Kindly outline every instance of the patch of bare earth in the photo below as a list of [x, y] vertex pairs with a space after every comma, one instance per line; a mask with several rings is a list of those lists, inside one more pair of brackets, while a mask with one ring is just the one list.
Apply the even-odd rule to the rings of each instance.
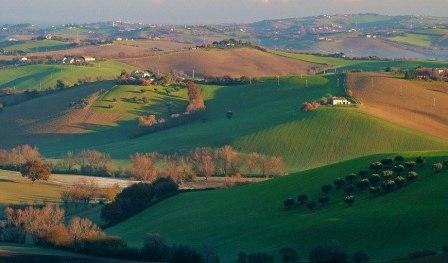
[[347, 77], [347, 82], [348, 88], [362, 103], [361, 108], [364, 112], [390, 121], [398, 124], [443, 138], [448, 139], [448, 82], [409, 81], [384, 74], [364, 73], [350, 73]]
[[106, 81], [104, 82], [80, 86], [40, 97], [12, 106], [4, 108], [0, 115], [0, 146], [8, 146], [20, 143], [31, 143], [43, 135], [86, 132], [95, 128], [99, 125], [109, 124], [114, 122], [120, 118], [118, 114], [98, 112], [91, 110], [89, 106], [82, 108], [76, 108], [72, 106], [81, 100], [86, 98], [90, 100], [89, 105], [98, 98], [100, 89], [106, 91], [111, 89], [114, 85], [113, 81]]
[[182, 51], [178, 52], [160, 55], [153, 55], [141, 58], [127, 59], [119, 60], [128, 64], [165, 73], [176, 71], [181, 71], [190, 75], [194, 70], [198, 75], [201, 74], [205, 76], [226, 76], [237, 77], [246, 76], [255, 77], [281, 75], [288, 75], [307, 74], [311, 72], [313, 68], [320, 68], [322, 65], [315, 64], [293, 59], [282, 57], [255, 49], [247, 48], [237, 48], [235, 49], [220, 50], [216, 49], [206, 50], [202, 49]]

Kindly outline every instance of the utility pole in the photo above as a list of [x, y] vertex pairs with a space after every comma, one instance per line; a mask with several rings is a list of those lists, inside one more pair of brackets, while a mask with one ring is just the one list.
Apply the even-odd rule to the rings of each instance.
[[278, 74], [277, 77], [277, 86], [280, 86], [280, 78]]
[[306, 86], [308, 89], [308, 80], [306, 78]]

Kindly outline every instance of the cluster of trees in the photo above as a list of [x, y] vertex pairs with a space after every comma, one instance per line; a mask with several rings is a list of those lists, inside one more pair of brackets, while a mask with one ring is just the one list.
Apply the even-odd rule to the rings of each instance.
[[[336, 247], [327, 247], [319, 246], [310, 250], [308, 257], [308, 262], [315, 263], [346, 263], [350, 262], [357, 263], [365, 263], [369, 262], [369, 256], [363, 251], [358, 251], [352, 254], [351, 256], [342, 250]], [[238, 256], [238, 263], [274, 263], [274, 257], [266, 253], [260, 252], [254, 253], [240, 253]], [[279, 251], [279, 255], [282, 263], [295, 263], [302, 262], [297, 251], [292, 248], [285, 247]]]
[[190, 181], [197, 176], [201, 176], [207, 179], [214, 176], [241, 177], [243, 173], [249, 175], [259, 175], [265, 177], [270, 177], [281, 176], [285, 174], [285, 169], [283, 160], [279, 157], [272, 157], [257, 153], [251, 153], [247, 155], [240, 154], [230, 146], [225, 146], [219, 149], [203, 148], [197, 148], [184, 155], [162, 155], [157, 153], [143, 154], [138, 153], [131, 156], [131, 161], [132, 165], [131, 174], [134, 179], [142, 181], [152, 181], [158, 178], [163, 177], [170, 178], [179, 183], [186, 181]]
[[302, 104], [302, 108], [301, 108], [302, 110], [307, 112], [310, 111], [318, 109], [321, 105], [319, 102], [313, 101], [309, 101], [311, 102], [306, 102]]
[[54, 166], [53, 171], [60, 173], [69, 173], [86, 175], [97, 176], [109, 177], [114, 176], [114, 165], [112, 160], [109, 154], [97, 151], [98, 150], [84, 150], [78, 153], [68, 152], [64, 158]]
[[126, 70], [122, 70], [120, 74], [117, 79], [119, 84], [135, 85], [148, 86], [152, 84], [153, 80], [151, 80], [151, 76], [147, 75], [147, 76], [135, 74], [134, 72], [129, 74]]
[[[291, 209], [297, 206], [304, 206], [311, 211], [315, 210], [318, 206], [323, 207], [331, 200], [330, 195], [332, 192], [341, 191], [344, 193], [344, 202], [351, 207], [355, 201], [355, 193], [361, 193], [367, 189], [372, 197], [376, 197], [399, 189], [417, 180], [420, 175], [415, 171], [418, 166], [423, 166], [425, 162], [425, 157], [419, 157], [414, 161], [406, 161], [404, 157], [397, 155], [394, 159], [390, 158], [371, 163], [368, 170], [364, 170], [335, 179], [333, 184], [327, 184], [323, 185], [316, 201], [312, 200], [305, 194], [298, 194], [297, 199], [289, 198], [284, 200], [283, 204], [286, 210]], [[433, 163], [432, 168], [435, 173], [441, 172], [448, 165], [448, 161]]]
[[188, 91], [188, 104], [184, 112], [179, 114], [172, 114], [168, 120], [163, 118], [157, 119], [157, 116], [153, 114], [146, 116], [142, 116], [138, 118], [138, 123], [139, 129], [134, 133], [133, 138], [158, 131], [170, 128], [179, 126], [196, 119], [202, 117], [205, 109], [205, 102], [201, 90], [200, 86], [192, 82], [188, 82], [186, 87]]
[[120, 193], [115, 198], [112, 202], [107, 204], [102, 208], [101, 215], [106, 222], [111, 225], [118, 223], [142, 211], [152, 205], [162, 200], [178, 193], [178, 185], [173, 180], [166, 178], [160, 178], [151, 183], [138, 183], [126, 188]]
[[115, 199], [116, 195], [120, 192], [120, 186], [117, 184], [101, 188], [96, 180], [90, 179], [82, 179], [68, 187], [69, 188], [61, 193], [61, 198], [64, 203], [66, 207], [70, 204], [89, 204], [92, 200], [99, 199], [111, 202]]
[[204, 82], [204, 83], [208, 84], [219, 85], [238, 85], [251, 84], [259, 82], [259, 78], [253, 78], [245, 76], [241, 76], [240, 78], [233, 78], [229, 76], [224, 76], [220, 77], [205, 77]]
[[5, 242], [23, 243], [31, 241], [42, 246], [51, 247], [100, 256], [112, 258], [121, 258], [129, 260], [133, 259], [137, 260], [180, 263], [186, 263], [219, 262], [218, 257], [214, 255], [214, 261], [209, 261], [211, 254], [204, 255], [189, 247], [180, 245], [168, 246], [158, 235], [148, 235], [145, 239], [144, 245], [141, 249], [135, 248], [129, 248], [125, 242], [119, 237], [113, 236], [107, 236], [98, 226], [88, 219], [78, 217], [74, 217], [67, 221], [65, 215], [65, 210], [55, 205], [46, 205], [42, 207], [10, 208], [6, 208], [4, 212], [5, 222], [0, 227], [0, 241]]
[[35, 243], [43, 245], [48, 245], [56, 247], [78, 247], [83, 245], [85, 241], [98, 239], [105, 236], [101, 229], [88, 219], [76, 217], [72, 218], [66, 226], [65, 221], [65, 210], [55, 205], [47, 205], [38, 209], [30, 206], [23, 209], [6, 208], [4, 212], [6, 223], [1, 229], [1, 233], [2, 241], [23, 243], [31, 238]]
[[42, 156], [39, 152], [37, 148], [27, 145], [22, 145], [8, 150], [0, 149], [0, 168], [20, 171], [22, 176], [27, 178], [34, 182], [38, 180], [48, 180], [51, 174], [51, 169], [49, 165], [44, 160]]

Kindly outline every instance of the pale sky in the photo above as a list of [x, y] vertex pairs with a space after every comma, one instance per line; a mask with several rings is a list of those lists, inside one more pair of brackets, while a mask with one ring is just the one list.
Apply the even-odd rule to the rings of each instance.
[[0, 23], [15, 23], [28, 22], [38, 24], [53, 24], [94, 22], [101, 21], [122, 20], [134, 22], [155, 23], [180, 24], [249, 22], [274, 18], [300, 17], [324, 14], [365, 13], [377, 13], [395, 15], [415, 14], [420, 15], [448, 16], [448, 0], [0, 0]]

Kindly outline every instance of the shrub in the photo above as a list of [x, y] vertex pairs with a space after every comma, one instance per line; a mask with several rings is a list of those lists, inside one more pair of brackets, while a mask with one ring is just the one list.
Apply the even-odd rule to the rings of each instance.
[[406, 178], [405, 178], [402, 176], [397, 176], [399, 177], [395, 178], [395, 182], [398, 187], [402, 186], [406, 184]]
[[195, 250], [189, 247], [185, 246], [174, 246], [171, 251], [172, 255], [170, 263], [200, 263], [204, 262], [202, 255]]
[[377, 196], [381, 194], [381, 189], [378, 187], [371, 187], [370, 186], [369, 191], [372, 196]]
[[418, 173], [414, 171], [412, 171], [408, 173], [407, 178], [408, 180], [412, 182], [417, 180], [418, 178]]
[[385, 159], [381, 160], [382, 165], [386, 167], [392, 167], [394, 163], [394, 160], [390, 158]]
[[142, 254], [146, 260], [154, 261], [156, 262], [160, 262], [169, 261], [171, 257], [171, 250], [170, 248], [160, 236], [155, 234], [149, 234], [145, 237], [144, 244], [142, 250]]
[[405, 158], [404, 160], [404, 157], [399, 155], [399, 156], [394, 157], [394, 161], [400, 163], [404, 162]]
[[372, 185], [377, 185], [381, 180], [381, 176], [378, 174], [372, 174], [369, 178], [370, 183], [374, 184]]
[[356, 198], [352, 195], [348, 195], [344, 198], [344, 202], [350, 206], [354, 203], [355, 199]]
[[394, 190], [395, 190], [396, 184], [394, 180], [387, 180], [384, 184], [384, 188], [386, 192], [390, 192]]
[[101, 215], [104, 220], [110, 224], [117, 223], [141, 211], [159, 201], [170, 196], [178, 193], [178, 186], [172, 179], [166, 178], [161, 178], [149, 184], [145, 183], [138, 183], [126, 188], [119, 194], [117, 196], [113, 202], [104, 206], [101, 212]]
[[387, 179], [387, 178], [391, 178], [394, 174], [393, 171], [389, 170], [386, 170], [382, 172], [382, 176]]
[[355, 176], [357, 175], [353, 173], [345, 177], [346, 182], [351, 184], [355, 181], [357, 176]]
[[380, 162], [375, 162], [371, 164], [369, 168], [372, 170], [378, 171], [382, 169], [383, 168], [383, 164]]
[[319, 200], [319, 203], [323, 206], [327, 204], [329, 202], [330, 198], [328, 196], [324, 195], [324, 196], [319, 197], [318, 202]]
[[355, 192], [355, 187], [351, 185], [347, 186], [344, 190], [346, 194], [351, 194]]
[[332, 185], [328, 184], [324, 185], [321, 187], [321, 189], [324, 194], [328, 194], [332, 189]]
[[365, 170], [362, 170], [358, 172], [358, 175], [363, 178], [365, 178], [369, 175], [369, 171]]
[[448, 160], [445, 160], [441, 163], [445, 166], [448, 166]]
[[365, 263], [369, 262], [369, 257], [367, 253], [363, 251], [358, 251], [353, 254], [353, 262], [356, 263]]
[[363, 190], [367, 188], [368, 186], [369, 188], [370, 183], [368, 179], [361, 179], [361, 180], [357, 182], [356, 186], [359, 190]]
[[334, 248], [328, 248], [320, 246], [315, 248], [314, 248], [310, 251], [309, 258], [310, 262], [313, 263], [325, 263], [329, 262], [334, 263], [346, 263], [347, 261], [347, 257], [346, 253], [338, 249]]
[[282, 263], [296, 263], [299, 261], [299, 257], [297, 252], [294, 249], [290, 248], [283, 248], [280, 250], [281, 260], [282, 258]]
[[227, 119], [232, 119], [233, 115], [234, 115], [233, 111], [227, 111], [226, 114]]
[[394, 170], [396, 173], [400, 173], [404, 171], [405, 169], [405, 167], [404, 166], [400, 164], [401, 165], [398, 165], [394, 166]]
[[416, 158], [416, 163], [419, 165], [423, 165], [425, 162], [426, 161], [424, 157], [420, 156]]
[[308, 201], [306, 205], [309, 210], [312, 211], [316, 208], [317, 205], [315, 201]]
[[337, 189], [338, 189], [342, 188], [345, 184], [345, 180], [342, 178], [338, 178], [334, 180], [334, 184]]
[[36, 161], [30, 161], [23, 164], [20, 170], [22, 176], [27, 178], [31, 180], [33, 182], [37, 180], [43, 180], [47, 181], [49, 178], [51, 174], [50, 168], [47, 164], [42, 161], [38, 160], [34, 160]]
[[116, 257], [120, 257], [124, 258], [128, 256], [131, 256], [128, 248], [126, 243], [119, 237], [115, 236], [103, 236], [96, 239], [86, 240], [83, 243], [82, 252], [86, 253], [93, 254], [100, 256], [111, 257], [111, 256]]
[[437, 173], [443, 170], [443, 164], [439, 162], [440, 163], [434, 163], [432, 166], [433, 171], [436, 173]]
[[284, 208], [288, 210], [292, 208], [295, 204], [295, 200], [291, 198], [287, 198], [289, 199], [285, 199], [283, 203], [284, 204]]
[[264, 253], [258, 252], [260, 253], [255, 253], [247, 255], [246, 258], [246, 262], [249, 263], [273, 263], [274, 261], [273, 257], [272, 256], [265, 253]]
[[302, 110], [306, 112], [315, 110], [319, 108], [320, 106], [320, 104], [318, 102], [314, 101], [309, 101], [311, 102], [307, 102], [303, 103], [302, 108]]
[[300, 194], [299, 196], [298, 194], [297, 201], [298, 203], [302, 205], [305, 204], [306, 201], [308, 201], [308, 196], [305, 194]]
[[405, 162], [404, 165], [406, 168], [411, 169], [415, 168], [416, 166], [416, 162], [412, 161], [407, 161], [409, 162]]

